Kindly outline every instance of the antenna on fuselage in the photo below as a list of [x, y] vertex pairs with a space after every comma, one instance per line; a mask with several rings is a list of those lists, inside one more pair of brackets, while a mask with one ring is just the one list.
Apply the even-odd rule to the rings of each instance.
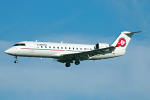
[[63, 43], [63, 41], [60, 42]]

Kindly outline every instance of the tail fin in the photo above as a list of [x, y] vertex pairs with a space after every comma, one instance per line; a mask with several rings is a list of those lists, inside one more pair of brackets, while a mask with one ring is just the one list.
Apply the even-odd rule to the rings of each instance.
[[117, 47], [121, 47], [124, 51], [126, 49], [129, 43], [131, 38], [134, 33], [139, 33], [144, 31], [133, 32], [125, 31], [123, 33], [122, 31], [119, 37], [118, 37], [112, 45], [112, 46]]

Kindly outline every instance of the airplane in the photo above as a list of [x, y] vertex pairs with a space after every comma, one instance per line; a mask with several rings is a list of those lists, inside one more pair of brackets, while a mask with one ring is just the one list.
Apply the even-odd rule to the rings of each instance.
[[131, 32], [127, 31], [123, 31], [119, 36], [113, 43], [112, 45], [107, 44], [103, 43], [96, 43], [95, 45], [81, 44], [74, 44], [66, 43], [60, 42], [62, 43], [43, 42], [31, 41], [26, 41], [20, 42], [14, 45], [10, 48], [5, 51], [5, 53], [10, 55], [14, 56], [15, 60], [14, 63], [18, 63], [17, 58], [18, 56], [25, 57], [31, 57], [48, 58], [52, 58], [61, 63], [65, 63], [66, 68], [67, 67], [70, 67], [71, 64], [69, 63], [75, 63], [75, 65], [79, 65], [80, 63], [80, 61], [89, 60], [99, 60], [116, 57], [124, 55], [126, 51], [127, 45], [128, 45], [131, 38], [134, 33], [139, 33], [144, 31]]

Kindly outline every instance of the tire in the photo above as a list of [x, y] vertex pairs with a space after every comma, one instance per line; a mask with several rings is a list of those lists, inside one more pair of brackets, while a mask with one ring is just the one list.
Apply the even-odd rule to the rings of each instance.
[[65, 65], [66, 67], [70, 67], [70, 63], [66, 63]]
[[75, 65], [79, 65], [80, 63], [80, 61], [75, 61]]
[[16, 61], [15, 59], [14, 63], [18, 63], [17, 59]]

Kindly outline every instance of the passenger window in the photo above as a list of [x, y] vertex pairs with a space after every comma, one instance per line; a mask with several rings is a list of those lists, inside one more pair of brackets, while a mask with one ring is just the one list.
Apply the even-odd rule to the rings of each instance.
[[51, 46], [48, 47], [51, 48]]
[[82, 50], [82, 48], [79, 49]]
[[67, 49], [67, 47], [64, 48]]
[[47, 46], [44, 47], [47, 48]]
[[63, 47], [60, 48], [63, 49]]
[[78, 48], [75, 49], [78, 50]]
[[59, 49], [59, 47], [56, 48]]
[[56, 48], [54, 47], [53, 47], [54, 49]]
[[71, 49], [70, 46], [69, 49]]
[[43, 46], [40, 47], [43, 48]]

